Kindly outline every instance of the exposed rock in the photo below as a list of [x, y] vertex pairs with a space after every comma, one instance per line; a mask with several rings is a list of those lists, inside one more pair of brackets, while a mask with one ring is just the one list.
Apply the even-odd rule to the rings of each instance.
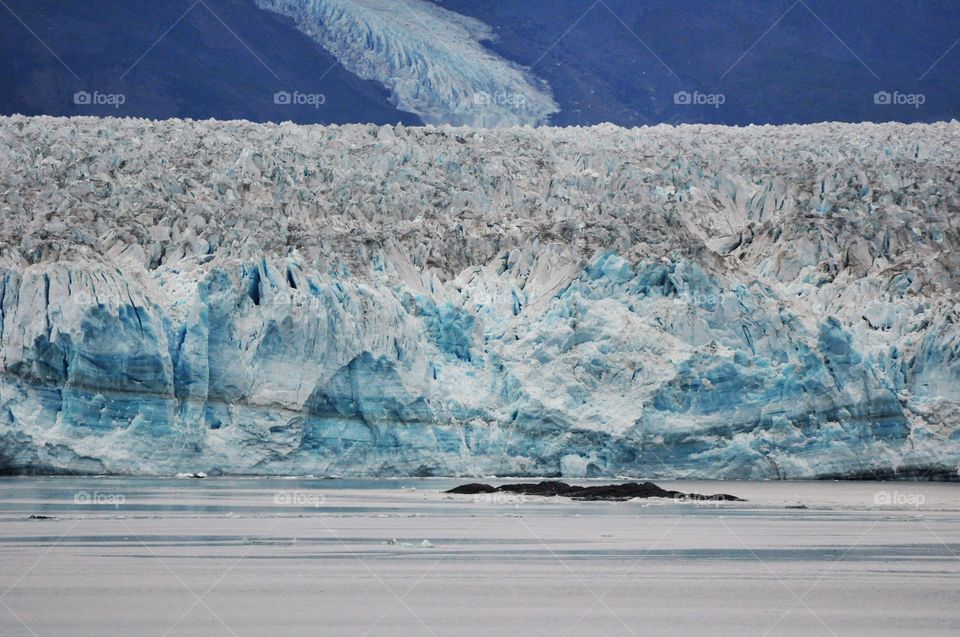
[[492, 493], [497, 491], [497, 488], [486, 484], [475, 483], [471, 483], [456, 487], [445, 492], [447, 493], [456, 494], [465, 494], [469, 495], [478, 494]]
[[484, 494], [502, 492], [523, 495], [555, 497], [559, 496], [572, 498], [578, 500], [606, 500], [619, 501], [637, 498], [670, 498], [678, 500], [703, 501], [745, 501], [740, 498], [726, 494], [704, 495], [666, 490], [650, 482], [639, 483], [633, 482], [587, 487], [572, 485], [556, 481], [542, 481], [538, 483], [507, 484], [496, 487], [487, 484], [473, 483], [459, 486], [444, 492], [454, 494]]

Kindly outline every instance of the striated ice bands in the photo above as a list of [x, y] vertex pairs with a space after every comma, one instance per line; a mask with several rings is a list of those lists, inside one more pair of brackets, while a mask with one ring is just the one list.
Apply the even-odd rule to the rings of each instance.
[[[397, 108], [418, 114], [425, 123], [491, 127], [542, 124], [559, 109], [546, 85], [524, 69], [496, 55], [480, 43], [494, 37], [488, 26], [474, 19], [459, 15], [422, 0], [400, 0], [385, 2], [366, 0], [256, 0], [259, 7], [295, 18], [300, 29], [328, 50], [350, 71], [363, 78], [379, 82], [391, 90]], [[319, 77], [326, 69], [316, 69]]]
[[0, 461], [2, 469], [142, 473], [211, 472], [337, 475], [520, 475], [785, 478], [822, 476], [955, 475], [960, 458], [960, 124], [721, 128], [704, 127], [472, 130], [454, 129], [12, 117], [0, 119]]

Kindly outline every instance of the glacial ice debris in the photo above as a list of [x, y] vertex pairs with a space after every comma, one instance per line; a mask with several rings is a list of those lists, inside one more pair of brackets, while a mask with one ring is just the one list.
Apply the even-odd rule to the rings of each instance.
[[341, 475], [499, 475], [753, 478], [951, 476], [960, 462], [959, 144], [960, 125], [826, 125], [774, 128], [687, 127], [490, 130], [385, 127], [0, 117], [0, 466], [3, 470], [174, 475], [179, 472]]

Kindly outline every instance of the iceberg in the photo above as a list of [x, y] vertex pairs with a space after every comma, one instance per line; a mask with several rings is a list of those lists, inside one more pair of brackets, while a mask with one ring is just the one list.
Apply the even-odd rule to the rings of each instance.
[[[481, 43], [495, 38], [492, 29], [480, 21], [444, 9], [424, 0], [399, 0], [388, 2], [365, 0], [257, 0], [258, 7], [294, 18], [300, 29], [333, 55], [346, 69], [362, 78], [379, 82], [391, 90], [391, 100], [399, 109], [417, 114], [425, 123], [488, 127], [544, 124], [559, 108], [545, 82], [533, 76], [531, 72], [497, 55]], [[319, 77], [326, 69], [317, 69]]]
[[351, 476], [520, 476], [697, 478], [955, 477], [960, 458], [960, 224], [958, 123], [727, 128], [706, 126], [570, 129], [337, 126], [14, 116], [0, 119], [0, 466], [6, 472], [303, 474]]

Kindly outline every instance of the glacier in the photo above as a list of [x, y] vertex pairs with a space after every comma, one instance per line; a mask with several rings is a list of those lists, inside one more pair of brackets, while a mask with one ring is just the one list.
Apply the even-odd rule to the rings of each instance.
[[[478, 20], [449, 11], [424, 0], [398, 0], [387, 2], [372, 0], [256, 0], [260, 8], [293, 18], [300, 29], [333, 55], [346, 69], [362, 78], [379, 82], [391, 91], [391, 100], [399, 109], [417, 114], [425, 123], [486, 127], [544, 124], [559, 109], [547, 85], [528, 70], [495, 54], [481, 43], [495, 38], [491, 28]], [[318, 77], [325, 73], [325, 69], [317, 69]]]
[[960, 463], [960, 143], [960, 123], [725, 128], [716, 126], [468, 129], [448, 127], [339, 126], [16, 116], [0, 119], [0, 470], [7, 472], [289, 474], [327, 476], [543, 475], [685, 478], [952, 477]]

